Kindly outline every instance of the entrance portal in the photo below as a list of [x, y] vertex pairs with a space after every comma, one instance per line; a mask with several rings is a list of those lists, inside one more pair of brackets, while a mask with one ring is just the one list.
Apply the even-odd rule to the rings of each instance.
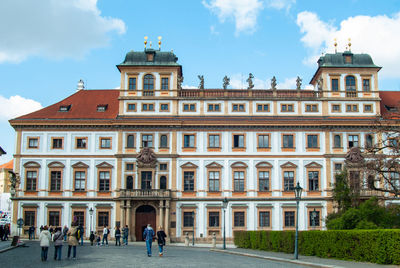
[[136, 209], [135, 224], [135, 230], [136, 240], [139, 241], [143, 241], [144, 239], [143, 234], [144, 230], [147, 226], [147, 224], [151, 224], [152, 228], [156, 231], [156, 211], [154, 207], [148, 205], [144, 205], [142, 206], [141, 206]]

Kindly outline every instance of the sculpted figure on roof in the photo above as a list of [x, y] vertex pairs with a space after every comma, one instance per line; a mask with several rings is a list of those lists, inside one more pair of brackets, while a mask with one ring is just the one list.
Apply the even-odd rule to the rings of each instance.
[[276, 83], [276, 78], [274, 75], [273, 78], [271, 80], [271, 88], [272, 90], [276, 90], [277, 82]]
[[223, 79], [223, 89], [227, 89], [227, 87], [230, 83], [230, 78], [229, 78], [225, 75]]
[[204, 76], [202, 75], [198, 75], [198, 77], [200, 81], [198, 88], [200, 89], [204, 89]]
[[248, 88], [246, 89], [250, 89], [254, 88], [253, 79], [254, 77], [252, 73], [249, 73], [249, 76], [247, 80], [245, 81], [248, 82]]
[[182, 89], [182, 85], [184, 78], [184, 77], [180, 75], [179, 77], [178, 75], [177, 83], [177, 87], [178, 89]]

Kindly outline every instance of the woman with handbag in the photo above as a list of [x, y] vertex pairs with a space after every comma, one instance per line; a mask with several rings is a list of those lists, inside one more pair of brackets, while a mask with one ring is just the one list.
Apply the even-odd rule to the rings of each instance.
[[162, 257], [163, 255], [163, 248], [165, 245], [166, 241], [165, 239], [167, 236], [164, 231], [162, 227], [163, 226], [159, 226], [159, 231], [157, 233], [157, 237], [159, 249], [159, 256]]

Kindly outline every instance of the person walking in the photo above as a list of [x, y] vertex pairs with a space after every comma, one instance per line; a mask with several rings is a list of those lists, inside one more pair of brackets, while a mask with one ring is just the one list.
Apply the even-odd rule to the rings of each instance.
[[35, 228], [32, 224], [32, 226], [30, 226], [28, 230], [29, 236], [29, 240], [34, 239], [34, 234]]
[[67, 234], [69, 229], [68, 228], [66, 224], [63, 229], [64, 241], [67, 241]]
[[124, 245], [128, 245], [128, 241], [129, 231], [128, 225], [126, 225], [123, 229], [123, 243]]
[[49, 231], [48, 232], [48, 227], [44, 225], [43, 230], [40, 234], [39, 238], [41, 249], [41, 259], [42, 261], [46, 261], [47, 259], [48, 251], [49, 245], [50, 247], [51, 235]]
[[55, 233], [53, 237], [54, 246], [55, 246], [54, 260], [57, 260], [57, 256], [58, 257], [58, 261], [61, 261], [62, 248], [63, 244], [63, 238], [64, 240], [63, 234], [61, 230], [61, 227], [56, 227], [55, 229]]
[[80, 243], [81, 246], [83, 246], [84, 231], [84, 229], [82, 225], [80, 225], [79, 228], [79, 237], [81, 242]]
[[109, 231], [106, 224], [105, 226], [104, 224], [103, 235], [102, 245], [104, 245], [104, 241], [106, 241], [106, 245], [108, 246], [108, 235]]
[[117, 226], [115, 232], [115, 240], [116, 238], [115, 246], [121, 246], [121, 242], [120, 240], [121, 236], [121, 232], [119, 226]]
[[147, 253], [148, 257], [151, 257], [152, 253], [151, 249], [152, 247], [152, 243], [154, 235], [154, 231], [149, 223], [147, 226], [144, 231], [143, 234], [143, 236], [146, 242]]
[[7, 241], [8, 241], [8, 237], [10, 233], [10, 225], [8, 224], [6, 224], [4, 228], [4, 240]]
[[95, 239], [95, 236], [94, 231], [91, 231], [90, 237], [89, 238], [91, 246], [93, 246], [93, 243]]
[[67, 234], [68, 238], [68, 251], [67, 258], [70, 258], [71, 252], [71, 247], [73, 251], [73, 258], [75, 261], [76, 257], [76, 248], [78, 244], [78, 229], [77, 224], [76, 222], [72, 222], [71, 227], [68, 232]]
[[159, 256], [162, 257], [163, 255], [163, 247], [165, 246], [166, 242], [165, 238], [167, 237], [167, 236], [164, 231], [162, 227], [163, 226], [159, 226], [159, 231], [157, 233], [157, 237], [159, 249]]

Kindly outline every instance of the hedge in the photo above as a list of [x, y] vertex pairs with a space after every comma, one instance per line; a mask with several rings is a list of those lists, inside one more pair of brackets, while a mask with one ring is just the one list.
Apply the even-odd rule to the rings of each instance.
[[[299, 254], [326, 258], [330, 258], [368, 262], [383, 264], [400, 264], [400, 229], [382, 229], [378, 230], [374, 230], [339, 230], [317, 231], [303, 231], [299, 232]], [[290, 253], [294, 253], [294, 247], [295, 231], [234, 231], [234, 242], [237, 247], [270, 251]]]

